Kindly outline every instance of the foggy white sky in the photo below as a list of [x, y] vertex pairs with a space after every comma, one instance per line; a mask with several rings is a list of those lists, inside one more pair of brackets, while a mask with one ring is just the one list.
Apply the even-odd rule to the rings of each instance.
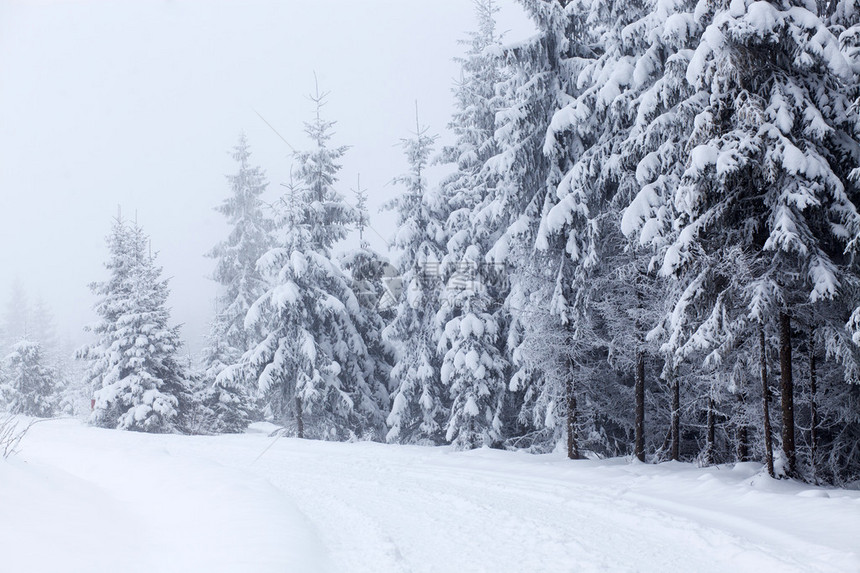
[[[64, 1], [0, 0], [0, 308], [4, 308], [13, 280], [20, 280], [33, 299], [40, 297], [55, 311], [61, 335], [78, 338], [83, 325], [94, 321], [88, 282], [104, 279], [105, 238], [118, 205], [145, 228], [171, 281], [173, 320], [184, 324], [183, 335], [191, 351], [201, 348], [217, 287], [209, 278], [214, 262], [202, 255], [227, 233], [226, 223], [213, 209], [229, 192], [224, 176], [235, 169], [228, 152], [243, 128], [248, 136], [256, 160], [269, 174], [271, 199], [289, 174], [290, 149], [255, 115], [256, 109], [296, 148], [306, 147], [301, 125], [313, 110], [308, 98], [316, 71], [322, 89], [330, 92], [327, 117], [337, 121], [335, 143], [351, 145], [342, 173], [341, 192], [349, 193], [358, 172], [370, 193], [373, 224], [388, 238], [392, 216], [376, 214], [379, 206], [396, 191], [388, 182], [406, 168], [398, 141], [414, 128], [414, 101], [420, 102], [421, 122], [443, 136], [451, 112], [451, 88], [459, 68], [450, 60], [463, 52], [457, 42], [473, 25], [472, 3], [467, 0], [258, 0], [242, 1], [206, 0]], [[519, 8], [504, 0], [500, 27], [520, 36], [530, 31]]]

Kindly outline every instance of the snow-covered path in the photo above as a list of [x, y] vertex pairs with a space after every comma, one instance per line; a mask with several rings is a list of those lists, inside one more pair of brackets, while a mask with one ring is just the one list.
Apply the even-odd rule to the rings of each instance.
[[[761, 478], [756, 465], [702, 470], [679, 464], [648, 466], [619, 460], [570, 462], [554, 455], [540, 456], [485, 450], [461, 453], [438, 448], [398, 447], [367, 443], [343, 444], [284, 439], [274, 442], [263, 434], [214, 437], [154, 436], [90, 429], [70, 420], [38, 423], [23, 442], [21, 455], [0, 467], [0, 513], [12, 511], [13, 535], [0, 535], [0, 559], [31, 566], [1, 570], [52, 571], [65, 558], [65, 571], [114, 571], [120, 559], [126, 571], [310, 571], [355, 572], [694, 571], [860, 571], [860, 492], [820, 489]], [[22, 478], [33, 473], [46, 481], [35, 486]], [[37, 550], [44, 542], [56, 547], [49, 557]], [[45, 497], [35, 509], [20, 501]], [[43, 520], [53, 524], [41, 535], [37, 533]]]

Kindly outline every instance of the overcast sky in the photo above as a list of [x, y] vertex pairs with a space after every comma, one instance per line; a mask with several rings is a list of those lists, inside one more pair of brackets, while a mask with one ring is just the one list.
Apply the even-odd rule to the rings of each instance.
[[[21, 281], [33, 301], [40, 296], [56, 315], [61, 336], [78, 337], [84, 324], [92, 323], [94, 298], [86, 284], [106, 277], [104, 239], [120, 204], [125, 217], [136, 218], [150, 235], [166, 275], [171, 277], [173, 319], [181, 324], [189, 349], [199, 350], [211, 315], [216, 288], [209, 278], [214, 261], [201, 256], [226, 234], [227, 226], [214, 208], [229, 191], [224, 176], [235, 169], [229, 153], [241, 129], [247, 133], [256, 161], [268, 171], [272, 199], [289, 172], [290, 149], [255, 113], [262, 114], [293, 147], [307, 146], [301, 127], [313, 110], [307, 96], [313, 89], [315, 71], [322, 89], [331, 92], [325, 114], [337, 121], [335, 143], [351, 145], [342, 170], [341, 191], [348, 193], [358, 173], [370, 194], [374, 227], [387, 237], [391, 232], [391, 217], [375, 212], [396, 190], [388, 181], [407, 168], [397, 142], [415, 127], [415, 100], [419, 103], [422, 124], [443, 135], [451, 112], [451, 88], [459, 70], [452, 59], [464, 49], [457, 42], [474, 24], [472, 5], [469, 0], [318, 0], [244, 1], [205, 0], [66, 1], [0, 0], [0, 300], [4, 307], [14, 280]], [[501, 27], [514, 35], [531, 33], [522, 13], [510, 0], [502, 3]], [[379, 249], [385, 242], [374, 236]]]

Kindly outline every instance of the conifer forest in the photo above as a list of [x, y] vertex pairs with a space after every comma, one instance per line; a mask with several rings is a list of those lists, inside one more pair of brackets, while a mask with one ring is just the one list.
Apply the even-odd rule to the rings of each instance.
[[[368, 513], [344, 492], [313, 502], [295, 492], [355, 471], [365, 479], [344, 487], [388, 507], [383, 494], [429, 463], [438, 498], [417, 497], [416, 516], [456, 503], [493, 504], [536, 524], [457, 520], [462, 543], [484, 544], [472, 531], [545, 531], [540, 517], [493, 490], [493, 474], [513, 475], [555, 500], [589, 498], [561, 484], [585, 474], [592, 490], [646, 487], [623, 472], [654, 480], [644, 495], [693, 506], [697, 478], [801, 496], [769, 519], [775, 529], [819, 515], [819, 533], [860, 525], [860, 0], [472, 0], [473, 21], [463, 22], [448, 125], [425, 125], [420, 102], [403, 102], [415, 119], [392, 137], [400, 164], [384, 164], [391, 182], [381, 190], [345, 178], [342, 169], [357, 142], [343, 139], [334, 103], [350, 97], [312, 76], [290, 79], [294, 90], [308, 95], [293, 127], [303, 126], [304, 137], [278, 148], [290, 177], [275, 181], [256, 151], [276, 140], [255, 141], [237, 124], [231, 171], [211, 196], [212, 218], [229, 231], [200, 256], [206, 257], [217, 292], [201, 352], [189, 352], [169, 300], [172, 278], [160, 260], [173, 246], [156, 242], [130, 205], [90, 222], [105, 236], [103, 267], [90, 277], [95, 320], [71, 346], [56, 335], [51, 311], [17, 285], [3, 315], [0, 405], [13, 416], [0, 426], [0, 447], [14, 436], [10, 420], [33, 420], [13, 446], [48, 460], [48, 441], [95, 430], [135, 431], [125, 446], [193, 452], [192, 443], [244, 452], [253, 471], [287, 471], [299, 509], [321, 530], [321, 546], [342, 546], [325, 519], [343, 520], [345, 531], [409, 530], [412, 523], [366, 526]], [[516, 558], [455, 561], [469, 551], [424, 555], [395, 535], [386, 542], [353, 538], [363, 552], [329, 569], [389, 571], [388, 560], [402, 559], [402, 571], [507, 570]], [[775, 563], [735, 554], [731, 561], [661, 561], [641, 553], [622, 561], [516, 561], [516, 570], [768, 571]], [[860, 546], [847, 538], [843, 544], [795, 555], [784, 571], [856, 571]], [[500, 8], [516, 7], [532, 31], [515, 39], [497, 22]], [[713, 497], [731, 514], [740, 490], [713, 487]], [[221, 559], [205, 571], [270, 570]], [[469, 502], [457, 502], [450, 488], [476, 488]], [[372, 464], [389, 464], [398, 475], [377, 478]], [[754, 502], [756, 520], [781, 499]], [[554, 516], [559, 537], [577, 526]], [[327, 469], [311, 476], [314, 455]], [[146, 571], [195, 570], [147, 565]], [[120, 433], [92, 433], [94, 443]], [[394, 223], [380, 235], [380, 216]], [[381, 214], [370, 199], [386, 197]]]

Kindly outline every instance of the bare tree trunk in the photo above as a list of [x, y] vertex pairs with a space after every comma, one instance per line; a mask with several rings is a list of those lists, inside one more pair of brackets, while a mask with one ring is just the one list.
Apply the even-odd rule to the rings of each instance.
[[576, 434], [577, 401], [576, 400], [574, 378], [576, 366], [573, 353], [574, 341], [574, 334], [572, 326], [569, 321], [566, 325], [568, 339], [567, 343], [569, 352], [567, 365], [569, 370], [567, 379], [565, 383], [565, 397], [567, 409], [566, 425], [567, 437], [567, 454], [569, 459], [580, 459], [580, 454]]
[[302, 400], [300, 396], [296, 395], [295, 400], [296, 413], [297, 427], [297, 438], [304, 438], [304, 430], [302, 410]]
[[707, 424], [707, 433], [706, 460], [706, 464], [710, 465], [714, 463], [715, 455], [715, 422], [714, 401], [712, 396], [708, 396]]
[[786, 460], [786, 474], [794, 478], [796, 470], [796, 458], [793, 389], [791, 336], [791, 319], [789, 314], [781, 311], [779, 316], [780, 326], [780, 382], [782, 417], [782, 436], [783, 450]]
[[576, 437], [576, 416], [577, 402], [572, 381], [568, 380], [566, 384], [567, 420], [567, 453], [569, 459], [580, 459], [580, 454]]
[[[664, 452], [670, 449], [672, 434], [671, 424], [667, 430], [664, 440], [661, 446], [658, 450], [660, 452]], [[660, 458], [662, 461], [662, 454]]]
[[644, 353], [641, 349], [637, 351], [636, 360], [636, 364], [635, 385], [634, 389], [635, 397], [635, 454], [640, 461], [645, 461], [645, 447], [644, 428], [645, 406], [645, 393], [644, 389], [645, 381], [645, 357]]
[[737, 430], [737, 454], [739, 462], [745, 462], [749, 460], [748, 429], [746, 421], [746, 396], [744, 390], [740, 388], [738, 395], [739, 409], [741, 413], [741, 420]]
[[814, 478], [816, 475], [816, 459], [818, 436], [818, 429], [819, 421], [817, 404], [816, 400], [817, 386], [816, 361], [814, 341], [814, 328], [810, 329], [808, 350], [809, 354], [810, 386], [811, 429], [810, 430], [811, 456], [811, 463]]
[[677, 377], [673, 371], [672, 376], [672, 407], [671, 430], [672, 437], [671, 454], [671, 460], [679, 461], [680, 457], [680, 392], [678, 375]]
[[772, 438], [772, 430], [769, 411], [770, 390], [768, 385], [767, 362], [764, 328], [763, 325], [760, 325], [759, 334], [760, 358], [760, 371], [762, 387], [762, 397], [764, 428], [763, 435], [765, 444], [766, 458], [766, 463], [769, 475], [775, 478]]
[[[645, 462], [645, 357], [643, 327], [640, 319], [636, 319], [635, 324], [637, 340], [634, 389], [635, 399], [635, 418], [634, 423], [635, 437], [634, 454], [640, 461]], [[640, 287], [640, 282], [644, 273], [640, 272], [634, 260], [635, 278], [631, 281], [637, 302], [637, 308], [640, 312], [643, 307], [643, 297]], [[631, 258], [634, 252], [631, 250]]]

